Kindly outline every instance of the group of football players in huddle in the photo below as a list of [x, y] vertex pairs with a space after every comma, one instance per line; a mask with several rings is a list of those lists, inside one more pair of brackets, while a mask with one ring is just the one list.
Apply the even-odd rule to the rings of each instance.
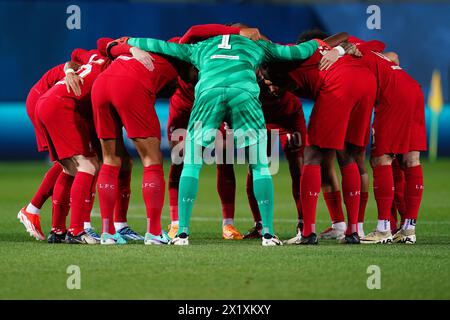
[[[301, 33], [296, 45], [280, 45], [272, 43], [257, 29], [241, 24], [228, 25], [210, 24], [193, 26], [182, 36], [165, 41], [141, 38], [99, 39], [94, 50], [74, 49], [70, 61], [50, 69], [31, 89], [26, 102], [27, 111], [34, 127], [39, 152], [48, 152], [53, 163], [29, 204], [20, 210], [18, 217], [29, 233], [38, 240], [46, 240], [40, 222], [40, 211], [47, 199], [52, 198], [52, 228], [47, 238], [48, 243], [124, 244], [128, 241], [142, 241], [150, 245], [188, 245], [190, 220], [198, 188], [199, 174], [203, 161], [194, 150], [204, 148], [215, 140], [215, 147], [230, 150], [225, 145], [233, 134], [237, 149], [245, 149], [249, 160], [247, 194], [255, 225], [244, 236], [234, 227], [236, 181], [232, 163], [217, 163], [217, 189], [221, 202], [223, 218], [223, 238], [233, 240], [261, 238], [264, 246], [291, 244], [309, 245], [318, 243], [318, 239], [335, 239], [344, 244], [377, 243], [416, 243], [415, 227], [423, 192], [423, 176], [419, 152], [426, 150], [426, 133], [424, 115], [424, 98], [419, 84], [399, 66], [399, 57], [393, 52], [386, 52], [384, 43], [376, 40], [364, 41], [344, 33], [329, 36], [318, 29]], [[273, 142], [263, 133], [239, 143], [238, 130], [276, 130], [288, 163], [298, 220], [296, 236], [284, 242], [280, 241], [273, 230], [274, 210], [273, 187], [267, 161]], [[135, 145], [143, 166], [142, 191], [147, 217], [147, 229], [144, 237], [129, 227], [127, 220], [133, 163], [123, 141], [122, 128]], [[167, 130], [172, 156], [184, 156], [184, 162], [172, 161], [168, 181], [171, 223], [167, 234], [160, 226], [166, 188], [160, 147], [161, 129], [154, 105], [158, 96], [171, 97]], [[378, 211], [378, 223], [373, 232], [365, 234], [363, 230], [365, 211], [369, 195], [369, 178], [365, 163], [365, 151], [371, 139], [370, 163], [373, 174], [373, 189]], [[332, 225], [317, 236], [315, 228], [317, 202], [321, 189], [332, 221]], [[97, 191], [102, 221], [101, 235], [96, 233], [89, 220]], [[307, 126], [299, 98], [314, 100], [314, 106]], [[205, 131], [217, 128], [219, 133], [205, 140]], [[195, 133], [196, 123], [203, 124], [200, 136]], [[341, 173], [341, 184], [335, 169], [336, 159]], [[252, 152], [253, 145], [264, 154]], [[70, 211], [69, 228], [65, 222]], [[345, 222], [342, 198], [347, 214]]]

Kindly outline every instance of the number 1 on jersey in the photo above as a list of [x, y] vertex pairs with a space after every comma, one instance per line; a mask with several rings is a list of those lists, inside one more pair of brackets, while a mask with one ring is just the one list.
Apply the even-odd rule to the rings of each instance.
[[222, 43], [218, 45], [218, 48], [221, 49], [229, 49], [227, 50], [231, 49], [231, 45], [229, 43], [230, 39], [230, 35], [223, 35], [222, 38]]

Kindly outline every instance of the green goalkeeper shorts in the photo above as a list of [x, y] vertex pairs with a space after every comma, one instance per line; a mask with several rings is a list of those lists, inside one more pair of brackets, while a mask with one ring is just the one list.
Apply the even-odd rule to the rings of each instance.
[[267, 135], [264, 117], [260, 102], [258, 96], [242, 89], [234, 88], [214, 88], [203, 91], [196, 97], [190, 117], [188, 128], [188, 135], [187, 140], [194, 140], [195, 144], [206, 147], [211, 146], [217, 134], [217, 130], [225, 120], [229, 126], [233, 130], [236, 148], [242, 148], [256, 144], [262, 139], [267, 139]]

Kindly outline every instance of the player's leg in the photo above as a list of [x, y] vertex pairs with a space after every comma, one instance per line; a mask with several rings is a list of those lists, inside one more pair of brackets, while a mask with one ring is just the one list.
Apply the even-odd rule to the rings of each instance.
[[165, 193], [165, 183], [162, 159], [162, 155], [160, 149], [160, 138], [156, 137], [148, 137], [146, 138], [133, 138], [133, 140], [141, 160], [144, 167], [144, 171], [142, 181], [142, 193], [146, 209], [147, 219], [147, 229], [145, 237], [145, 244], [168, 244], [168, 236], [162, 231], [161, 224], [162, 211], [164, 203]]
[[301, 172], [303, 164], [303, 157], [305, 140], [304, 142], [305, 131], [303, 134], [296, 128], [291, 128], [288, 133], [285, 129], [280, 131], [280, 140], [281, 146], [285, 154], [291, 179], [291, 192], [296, 206], [297, 216], [296, 236], [284, 242], [287, 244], [297, 244], [300, 240], [303, 227], [303, 215], [300, 194], [300, 188]]
[[302, 205], [304, 225], [302, 233], [302, 240], [300, 244], [317, 244], [317, 237], [315, 227], [317, 202], [321, 187], [321, 165], [326, 157], [330, 156], [329, 154], [335, 151], [331, 149], [322, 149], [316, 146], [306, 146], [304, 153], [304, 163], [300, 183], [300, 190]]
[[119, 152], [122, 162], [118, 178], [118, 195], [114, 209], [114, 227], [117, 233], [127, 240], [134, 241], [143, 241], [144, 237], [132, 229], [128, 224], [127, 216], [128, 212], [131, 193], [131, 179], [133, 162], [125, 147], [123, 140], [119, 138]]
[[267, 149], [267, 145], [266, 138], [262, 138], [258, 144], [249, 146], [247, 150], [249, 161], [249, 168], [252, 172], [254, 193], [255, 198], [258, 204], [259, 211], [261, 215], [262, 225], [262, 246], [272, 246], [281, 245], [282, 243], [275, 235], [273, 223], [274, 217], [274, 192], [271, 174], [268, 166]]
[[28, 232], [38, 240], [44, 240], [45, 238], [41, 228], [40, 219], [40, 212], [43, 205], [49, 197], [53, 196], [54, 189], [56, 182], [62, 171], [62, 167], [55, 161], [52, 166], [46, 173], [40, 185], [29, 204], [20, 210], [18, 216], [19, 220], [22, 221]]
[[183, 168], [183, 164], [176, 164], [172, 163], [169, 170], [168, 185], [169, 197], [170, 215], [171, 223], [169, 227], [168, 235], [170, 238], [174, 238], [178, 232], [179, 224], [178, 206], [179, 184], [181, 175]]
[[102, 224], [101, 244], [115, 244], [117, 241], [112, 237], [117, 233], [114, 224], [114, 212], [119, 194], [119, 176], [122, 163], [122, 159], [118, 151], [119, 139], [103, 139], [102, 137], [101, 142], [103, 158], [103, 162], [98, 176], [97, 185], [99, 202]]
[[376, 229], [360, 240], [364, 243], [388, 243], [392, 241], [392, 238], [390, 222], [391, 209], [393, 204], [394, 196], [394, 181], [392, 169], [392, 156], [386, 154], [379, 156], [373, 156], [371, 160], [371, 164], [373, 172], [373, 181], [374, 195], [377, 205], [378, 217], [378, 221]]
[[[72, 170], [65, 169], [62, 171], [55, 183], [54, 189], [52, 197], [52, 228], [49, 235], [47, 239], [49, 243], [61, 243], [65, 240], [67, 232], [66, 221], [70, 208], [70, 193], [76, 171], [74, 165]], [[58, 165], [62, 167], [58, 162]]]
[[359, 153], [356, 156], [356, 160], [361, 178], [361, 190], [360, 203], [358, 215], [358, 234], [360, 238], [365, 236], [363, 227], [364, 225], [365, 213], [368, 200], [369, 196], [369, 178], [367, 170], [365, 163], [365, 149], [361, 149]]
[[193, 208], [198, 192], [199, 177], [203, 162], [203, 152], [202, 148], [208, 146], [213, 146], [217, 131], [224, 119], [226, 109], [224, 89], [210, 89], [202, 93], [195, 101], [189, 121], [187, 136], [185, 142], [185, 153], [182, 173], [180, 178], [178, 204], [179, 214], [179, 229], [176, 236], [170, 243], [176, 245], [189, 245], [188, 239], [190, 232], [190, 220]]
[[[246, 192], [249, 205], [253, 218], [254, 224], [248, 231], [244, 236], [244, 239], [253, 239], [262, 237], [262, 223], [261, 216], [257, 202], [257, 201], [254, 195], [253, 180], [252, 170], [248, 170], [246, 180]], [[270, 125], [266, 125], [268, 130], [268, 136], [273, 137], [270, 135], [271, 129]], [[268, 141], [268, 153], [271, 148], [272, 141]]]
[[267, 152], [268, 141], [266, 125], [261, 107], [261, 103], [258, 97], [246, 91], [239, 89], [230, 88], [226, 90], [226, 96], [228, 103], [228, 112], [230, 119], [230, 125], [234, 130], [235, 144], [237, 149], [245, 149], [253, 179], [253, 187], [254, 195], [258, 205], [263, 227], [262, 232], [263, 236], [262, 243], [263, 246], [271, 246], [282, 245], [282, 243], [275, 235], [273, 227], [274, 203], [274, 193], [272, 179], [269, 167]]
[[124, 161], [124, 148], [122, 139], [122, 124], [116, 109], [111, 102], [115, 90], [109, 90], [111, 85], [116, 85], [115, 79], [103, 77], [96, 80], [93, 86], [91, 95], [95, 126], [97, 136], [100, 140], [103, 162], [98, 175], [97, 186], [102, 226], [101, 244], [106, 245], [127, 243], [125, 239], [117, 233], [114, 224], [114, 213], [119, 195], [119, 176], [122, 166], [126, 166], [126, 161]]
[[70, 193], [71, 205], [70, 223], [66, 239], [66, 243], [73, 244], [85, 243], [90, 244], [94, 244], [98, 243], [98, 240], [85, 233], [83, 217], [85, 212], [90, 210], [92, 198], [92, 186], [99, 169], [99, 162], [96, 156], [83, 155], [79, 154], [68, 158], [66, 158], [61, 161], [65, 168], [70, 168], [75, 165], [76, 173], [74, 177]]
[[254, 224], [244, 236], [244, 239], [248, 239], [261, 238], [262, 236], [262, 228], [261, 217], [256, 199], [254, 195], [253, 182], [253, 178], [252, 171], [248, 170], [246, 181], [246, 192], [250, 208], [254, 222]]
[[337, 157], [342, 177], [342, 190], [344, 202], [347, 213], [347, 229], [345, 233], [345, 237], [341, 243], [359, 243], [358, 228], [358, 216], [360, 204], [361, 178], [358, 166], [356, 162], [357, 155], [360, 148], [356, 146], [347, 143], [343, 151], [337, 151]]
[[400, 228], [404, 222], [404, 215], [406, 211], [406, 206], [404, 197], [405, 189], [405, 176], [404, 171], [399, 162], [399, 154], [394, 159], [392, 163], [392, 167], [394, 180], [394, 203], [391, 210], [391, 230], [396, 233], [398, 230], [397, 212], [399, 214], [401, 219], [400, 222]]
[[424, 186], [422, 167], [420, 161], [420, 151], [412, 151], [404, 155], [402, 164], [405, 168], [405, 207], [404, 222], [399, 231], [394, 236], [394, 242], [401, 243], [414, 244], [416, 241], [416, 232], [415, 234], [416, 223], [422, 198]]
[[[235, 209], [236, 180], [234, 172], [233, 163], [227, 163], [227, 152], [234, 153], [234, 146], [230, 142], [233, 137], [228, 129], [228, 123], [223, 123], [218, 131], [215, 142], [216, 158], [218, 161], [216, 166], [217, 170], [217, 189], [221, 203], [222, 211], [222, 238], [228, 240], [241, 240], [244, 238], [235, 227], [234, 223]], [[232, 146], [233, 148], [229, 150], [227, 148], [227, 144]], [[222, 152], [218, 158], [219, 151], [216, 150], [221, 150]]]
[[[56, 181], [62, 171], [62, 167], [56, 162], [54, 162], [51, 168], [46, 173], [38, 189], [32, 198], [29, 204], [21, 209], [18, 214], [19, 221], [21, 221], [29, 234], [39, 240], [44, 240], [45, 238], [41, 228], [40, 219], [40, 211], [43, 205], [50, 196], [52, 196]], [[48, 147], [44, 130], [40, 124], [40, 121], [37, 119], [36, 112], [39, 100], [41, 94], [34, 90], [32, 90], [27, 97], [26, 104], [27, 113], [34, 127], [38, 151], [43, 152], [48, 150]], [[41, 103], [45, 100], [41, 100]]]
[[423, 93], [418, 85], [414, 84], [413, 88], [408, 91], [408, 96], [415, 100], [410, 103], [414, 106], [414, 111], [413, 122], [411, 126], [409, 146], [409, 152], [405, 155], [403, 155], [402, 164], [405, 169], [405, 214], [403, 218], [405, 219], [400, 231], [394, 237], [394, 241], [402, 243], [413, 244], [416, 242], [415, 226], [419, 211], [424, 187], [423, 174], [422, 167], [420, 161], [420, 151], [425, 151], [427, 148], [427, 144], [425, 120], [425, 110]]
[[319, 234], [319, 239], [339, 239], [343, 237], [347, 227], [345, 221], [342, 205], [341, 188], [339, 179], [335, 167], [336, 152], [330, 152], [323, 162], [321, 168], [321, 173], [322, 177], [321, 184], [323, 195], [332, 223], [332, 225]]
[[184, 143], [186, 136], [186, 132], [192, 107], [191, 103], [187, 103], [185, 99], [176, 94], [170, 98], [169, 115], [167, 126], [167, 132], [172, 161], [169, 171], [168, 183], [170, 216], [171, 222], [169, 226], [168, 236], [172, 239], [176, 236], [179, 228], [178, 205], [179, 185], [181, 174], [183, 167], [184, 147]]
[[360, 211], [361, 199], [361, 176], [365, 171], [362, 154], [369, 141], [370, 135], [370, 123], [375, 101], [377, 87], [374, 75], [364, 68], [354, 68], [350, 74], [361, 81], [354, 82], [346, 82], [346, 97], [351, 96], [354, 100], [350, 100], [351, 112], [348, 119], [344, 150], [338, 152], [338, 161], [340, 166], [342, 177], [342, 187], [344, 203], [347, 210], [348, 221], [346, 235], [341, 243], [360, 244], [360, 238], [358, 232], [358, 216]]

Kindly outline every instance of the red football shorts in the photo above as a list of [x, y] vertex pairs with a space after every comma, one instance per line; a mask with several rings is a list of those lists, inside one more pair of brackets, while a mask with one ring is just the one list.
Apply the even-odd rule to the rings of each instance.
[[29, 93], [26, 100], [26, 110], [29, 117], [32, 123], [34, 128], [38, 152], [43, 152], [48, 150], [45, 133], [39, 124], [39, 122], [36, 118], [36, 106], [38, 101], [41, 96], [40, 92], [33, 88]]
[[377, 85], [374, 75], [367, 68], [356, 66], [343, 66], [334, 70], [327, 75], [318, 97], [315, 102], [308, 126], [308, 145], [316, 146], [323, 148], [340, 150], [344, 149], [345, 143], [349, 143], [359, 147], [365, 147], [368, 143], [370, 135], [370, 124], [371, 116], [375, 101]]
[[94, 83], [92, 90], [92, 104], [93, 108], [95, 125], [98, 138], [103, 139], [116, 139], [122, 136], [122, 125], [126, 130], [129, 138], [140, 138], [155, 137], [161, 140], [161, 132], [159, 120], [154, 107], [156, 96], [142, 85], [140, 81], [131, 77], [125, 77], [105, 74], [101, 74]]
[[[306, 143], [306, 125], [303, 110], [299, 107], [298, 112], [291, 114], [287, 114], [282, 117], [277, 117], [277, 119], [266, 119], [267, 124], [266, 125], [268, 130], [274, 129], [279, 130], [279, 136], [281, 147], [287, 158], [296, 158], [303, 157], [303, 154]], [[268, 132], [268, 133], [270, 137], [270, 132]]]
[[385, 154], [404, 154], [410, 151], [426, 151], [427, 145], [425, 119], [425, 110], [424, 97], [421, 88], [415, 82], [409, 81], [400, 81], [396, 85], [389, 87], [385, 91], [376, 107], [375, 112], [372, 134], [372, 147], [371, 154], [373, 158]]
[[[45, 135], [46, 141], [50, 155], [52, 161], [61, 160], [72, 157], [76, 155], [82, 155], [86, 157], [92, 157], [96, 155], [94, 148], [95, 142], [92, 135], [93, 125], [91, 120], [84, 116], [77, 109], [80, 107], [74, 99], [57, 95], [53, 88], [39, 99], [36, 106], [36, 118]], [[66, 86], [61, 86], [62, 90], [66, 90]]]

